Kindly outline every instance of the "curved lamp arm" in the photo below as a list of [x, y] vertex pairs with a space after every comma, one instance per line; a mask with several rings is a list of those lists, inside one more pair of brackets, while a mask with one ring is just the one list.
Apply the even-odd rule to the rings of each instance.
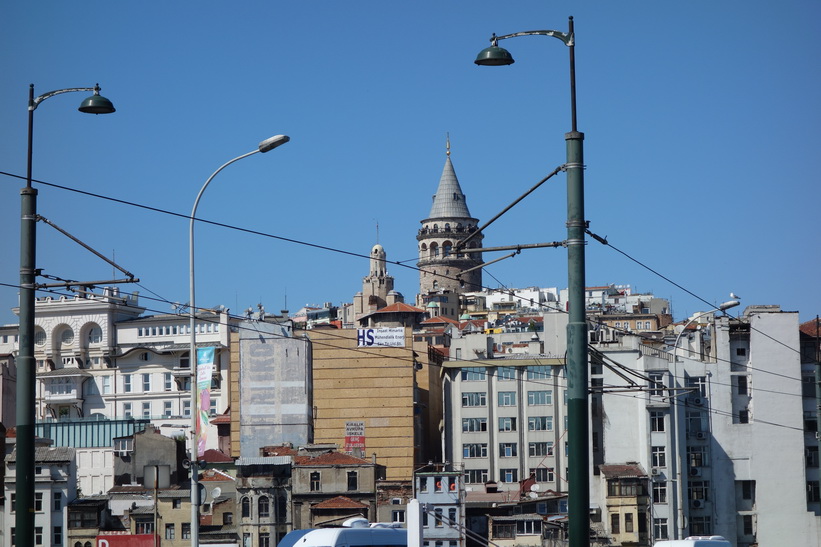
[[723, 303], [718, 307], [708, 311], [702, 312], [696, 315], [686, 323], [676, 338], [673, 348], [675, 357], [677, 358], [678, 345], [682, 336], [689, 325], [705, 315], [719, 311], [725, 311], [741, 304], [738, 300], [731, 300]]
[[533, 31], [524, 31], [496, 37], [495, 32], [490, 39], [492, 46], [497, 46], [498, 40], [522, 36], [541, 35], [554, 37], [562, 41], [568, 47], [574, 45], [574, 33], [566, 33], [554, 30], [535, 30]]

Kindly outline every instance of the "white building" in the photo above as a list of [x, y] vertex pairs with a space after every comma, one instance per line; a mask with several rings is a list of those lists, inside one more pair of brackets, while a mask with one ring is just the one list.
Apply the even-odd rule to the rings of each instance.
[[[698, 339], [684, 343], [676, 361], [672, 352], [644, 345], [640, 337], [626, 336], [592, 354], [591, 441], [594, 473], [617, 466], [633, 469], [633, 478], [604, 473], [591, 481], [591, 501], [602, 511], [598, 527], [610, 534], [616, 543], [651, 545], [654, 539], [716, 534], [726, 537], [737, 547], [782, 545], [818, 545], [821, 541], [821, 523], [818, 488], [817, 439], [804, 429], [815, 423], [814, 409], [806, 398], [802, 400], [802, 375], [797, 312], [783, 312], [776, 306], [748, 307], [739, 321], [723, 317], [693, 334]], [[633, 536], [627, 538], [624, 531], [629, 517]], [[631, 482], [638, 486], [632, 489], [621, 487]]]

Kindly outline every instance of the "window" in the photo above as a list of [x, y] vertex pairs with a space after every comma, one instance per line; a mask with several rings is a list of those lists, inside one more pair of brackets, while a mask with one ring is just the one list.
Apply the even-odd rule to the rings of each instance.
[[488, 482], [488, 469], [469, 469], [465, 471], [465, 482], [471, 484], [480, 484]]
[[737, 395], [748, 395], [748, 380], [746, 376], [736, 376], [737, 386]]
[[650, 411], [650, 423], [651, 431], [656, 432], [661, 432], [665, 431], [665, 413], [662, 411]]
[[821, 501], [821, 482], [817, 481], [807, 481], [807, 503], [815, 503]]
[[617, 513], [612, 513], [611, 516], [611, 533], [615, 535], [616, 534], [620, 534], [620, 515]]
[[528, 449], [529, 456], [553, 456], [553, 442], [530, 442], [529, 445], [529, 451]]
[[805, 461], [806, 467], [810, 468], [819, 467], [819, 446], [805, 446]]
[[518, 469], [500, 469], [500, 478], [502, 482], [511, 483], [518, 481]]
[[102, 379], [102, 394], [111, 394], [111, 376], [103, 376]]
[[743, 535], [747, 536], [751, 536], [755, 535], [754, 525], [753, 520], [753, 515], [742, 515], [742, 521]]
[[705, 500], [710, 499], [708, 495], [710, 486], [709, 481], [690, 481], [688, 485], [688, 496], [690, 500]]
[[516, 380], [516, 367], [499, 367], [496, 369], [497, 375], [497, 379], [501, 381], [504, 380]]
[[498, 523], [494, 522], [492, 530], [492, 535], [493, 539], [515, 539], [515, 524], [509, 523]]
[[171, 523], [165, 525], [165, 539], [170, 540], [174, 540], [175, 538], [175, 524]]
[[243, 547], [252, 547], [252, 543], [251, 534], [249, 533], [243, 533], [242, 546]]
[[744, 481], [739, 481], [740, 483], [742, 495], [742, 499], [750, 501], [755, 504], [755, 481], [749, 480], [742, 480]]
[[261, 496], [258, 501], [258, 518], [268, 518], [270, 515], [270, 499], [266, 496]]
[[487, 457], [487, 443], [468, 443], [463, 445], [463, 458], [482, 458]]
[[442, 477], [434, 477], [434, 481], [435, 489], [436, 492], [441, 492], [447, 490], [447, 486], [446, 485], [447, 479], [445, 479], [444, 484]]
[[135, 524], [135, 528], [136, 534], [154, 534], [154, 523], [153, 519], [150, 520], [137, 520]]
[[149, 402], [143, 402], [142, 405], [142, 416], [145, 418], [149, 418], [151, 415], [151, 403]]
[[498, 406], [516, 406], [516, 392], [510, 391], [506, 391], [504, 392], [498, 392]]
[[172, 500], [172, 508], [177, 509], [181, 508], [182, 506], [182, 500], [179, 498], [177, 498]]
[[462, 407], [473, 407], [486, 406], [486, 392], [467, 392], [462, 394]]
[[624, 518], [624, 525], [625, 533], [631, 533], [634, 531], [633, 526], [633, 514], [631, 513], [625, 513]]
[[454, 525], [457, 521], [457, 513], [456, 508], [452, 507], [448, 509], [448, 515], [449, 523]]
[[54, 526], [52, 535], [53, 541], [53, 545], [56, 546], [62, 545], [63, 541], [63, 531], [62, 526]]
[[466, 367], [461, 370], [461, 381], [484, 381], [486, 378], [486, 369], [483, 367]]
[[651, 449], [651, 459], [653, 467], [666, 467], [666, 458], [665, 447], [661, 446], [652, 446]]
[[652, 396], [663, 396], [665, 387], [664, 380], [664, 373], [659, 373], [655, 372], [648, 374], [650, 391], [648, 392]]
[[258, 547], [270, 547], [270, 533], [268, 532], [260, 532], [258, 538], [259, 542], [258, 543]]
[[653, 533], [654, 539], [658, 540], [667, 539], [668, 537], [668, 526], [666, 518], [653, 518]]
[[652, 487], [652, 491], [653, 503], [658, 504], [663, 504], [667, 503], [667, 488], [666, 481], [659, 481], [653, 483]]
[[434, 509], [435, 521], [435, 527], [443, 527], [443, 509], [439, 507], [438, 507]]
[[163, 404], [163, 416], [167, 418], [172, 416], [172, 402], [170, 401], [164, 401]]
[[47, 336], [44, 330], [38, 328], [35, 333], [34, 337], [34, 341], [35, 345], [40, 346], [45, 345]]
[[747, 409], [743, 409], [745, 410], [740, 410], [738, 414], [738, 423], [743, 424], [748, 424], [749, 422], [749, 410]]
[[354, 491], [358, 489], [358, 471], [347, 471], [347, 491]]
[[555, 480], [554, 473], [554, 468], [538, 467], [536, 468], [531, 468], [530, 471], [531, 476], [538, 482], [552, 482]]
[[151, 391], [151, 374], [145, 373], [146, 374], [142, 374], [142, 388], [143, 392], [147, 392], [146, 393]]
[[528, 431], [551, 431], [553, 428], [552, 420], [552, 416], [539, 416], [535, 417], [528, 417]]
[[498, 420], [499, 427], [499, 431], [503, 432], [508, 431], [516, 431], [516, 417], [500, 417]]
[[241, 503], [241, 514], [242, 518], [251, 518], [251, 502], [249, 497], [243, 497]]
[[392, 510], [392, 522], [395, 523], [404, 523], [405, 521], [405, 510]]
[[551, 366], [538, 366], [527, 366], [527, 380], [537, 380], [546, 379], [550, 378], [551, 374]]
[[517, 456], [517, 443], [499, 443], [499, 453], [500, 457], [513, 457]]
[[[133, 451], [133, 438], [129, 437], [123, 437], [114, 439], [114, 451], [122, 454], [129, 453]], [[129, 402], [125, 404], [130, 404]]]
[[516, 522], [516, 531], [517, 535], [541, 535], [542, 531], [542, 521], [532, 520], [521, 520]]
[[487, 418], [462, 418], [462, 432], [482, 432], [487, 431]]
[[38, 512], [42, 512], [43, 510], [43, 493], [41, 492], [37, 492], [39, 493], [35, 493], [34, 508], [34, 510]]
[[704, 467], [707, 463], [706, 450], [706, 446], [688, 446], [687, 448], [689, 465], [691, 467]]
[[528, 391], [528, 405], [534, 406], [539, 405], [548, 405], [552, 404], [552, 390], [543, 390], [541, 391]]
[[310, 491], [317, 492], [321, 490], [321, 477], [320, 472], [310, 472]]
[[712, 535], [711, 517], [707, 516], [691, 516], [690, 521], [690, 535]]
[[164, 376], [164, 390], [167, 391], [172, 391], [173, 389], [173, 375], [170, 373], [165, 373]]
[[233, 523], [233, 513], [231, 512], [226, 512], [224, 513], [223, 514], [223, 525], [232, 525]]
[[52, 492], [53, 508], [54, 511], [62, 511], [62, 493], [58, 491]]
[[181, 526], [181, 538], [184, 539], [190, 539], [191, 537], [191, 524], [189, 523], [182, 523]]
[[706, 397], [707, 390], [706, 389], [707, 384], [705, 376], [691, 376], [687, 377], [685, 383], [687, 388], [693, 389], [697, 391], [697, 393], [693, 393], [694, 396]]
[[124, 392], [129, 394], [132, 390], [132, 383], [131, 376], [130, 374], [127, 374], [123, 375], [123, 384]]
[[183, 403], [183, 416], [186, 417], [190, 417], [191, 415], [191, 401], [189, 400], [184, 400]]

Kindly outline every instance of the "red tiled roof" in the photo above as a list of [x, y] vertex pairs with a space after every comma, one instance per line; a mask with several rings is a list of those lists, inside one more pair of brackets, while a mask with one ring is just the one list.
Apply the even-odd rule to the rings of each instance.
[[607, 478], [638, 478], [647, 477], [647, 475], [638, 464], [615, 464], [613, 465], [600, 465], [599, 468], [604, 476]]
[[203, 472], [200, 477], [200, 482], [209, 481], [218, 481], [222, 482], [235, 480], [231, 476], [218, 470], [214, 469], [210, 469]]
[[373, 314], [386, 313], [425, 313], [424, 310], [401, 302], [397, 302], [373, 312]]
[[261, 448], [261, 452], [264, 457], [283, 456], [291, 456], [293, 457], [297, 455], [298, 451], [290, 446], [281, 445], [279, 446], [267, 446]]
[[821, 331], [821, 325], [817, 325], [817, 319], [813, 319], [803, 323], [799, 325], [799, 330], [806, 335], [813, 337], [817, 337]]
[[345, 496], [338, 496], [333, 498], [323, 501], [312, 507], [316, 509], [357, 509], [368, 508], [368, 505], [359, 502]]
[[319, 465], [363, 465], [370, 464], [370, 461], [338, 452], [327, 452], [314, 457], [302, 456], [296, 457], [296, 465], [314, 466]]
[[204, 452], [202, 459], [209, 463], [228, 463], [235, 461], [231, 457], [218, 450], [214, 449], [209, 449]]
[[420, 323], [424, 325], [427, 324], [437, 324], [448, 323], [459, 326], [459, 322], [450, 318], [442, 316], [436, 316], [425, 320]]
[[226, 413], [218, 416], [210, 421], [210, 424], [215, 425], [219, 425], [230, 424], [231, 420], [230, 413]]

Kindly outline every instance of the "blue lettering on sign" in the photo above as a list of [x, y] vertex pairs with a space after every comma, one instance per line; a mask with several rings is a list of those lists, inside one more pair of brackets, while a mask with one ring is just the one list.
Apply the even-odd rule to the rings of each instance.
[[372, 346], [374, 342], [375, 338], [374, 333], [374, 329], [359, 329], [357, 334], [358, 346]]

